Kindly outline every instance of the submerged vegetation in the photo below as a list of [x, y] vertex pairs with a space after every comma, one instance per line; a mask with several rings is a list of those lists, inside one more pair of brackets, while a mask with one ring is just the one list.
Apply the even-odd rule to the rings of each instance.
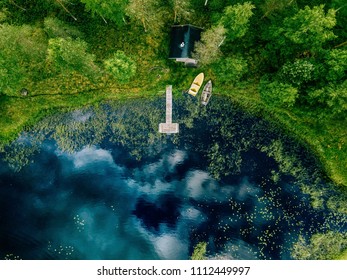
[[[162, 95], [166, 84], [172, 84], [176, 95], [188, 86], [195, 75], [202, 71], [213, 81], [216, 95], [223, 94], [243, 108], [274, 123], [296, 137], [298, 141], [311, 149], [320, 161], [327, 176], [344, 190], [340, 195], [332, 194], [318, 182], [314, 187], [308, 187], [303, 178], [300, 183], [302, 191], [310, 195], [312, 204], [317, 209], [328, 207], [346, 215], [347, 159], [347, 84], [346, 80], [347, 62], [347, 7], [343, 0], [316, 1], [298, 0], [211, 0], [207, 1], [189, 0], [152, 1], [130, 0], [105, 1], [101, 0], [41, 0], [37, 1], [11, 0], [1, 0], [0, 5], [0, 151], [7, 151], [6, 146], [26, 128], [31, 127], [41, 119], [56, 112], [80, 108], [106, 100], [123, 100], [136, 97], [147, 98]], [[190, 23], [204, 28], [201, 41], [196, 47], [195, 57], [200, 59], [199, 69], [188, 69], [167, 59], [171, 24]], [[63, 149], [73, 150], [86, 144], [98, 143], [104, 136], [105, 118], [101, 116], [89, 122], [74, 122], [71, 129], [64, 126], [56, 128], [54, 137]], [[250, 144], [241, 139], [237, 142], [230, 142], [238, 130], [224, 130], [223, 135], [226, 144], [235, 146], [235, 152], [227, 158], [223, 156], [223, 146], [215, 145], [208, 151], [209, 171], [214, 177], [228, 176], [231, 168], [236, 172], [241, 166], [241, 152]], [[154, 143], [157, 138], [158, 113], [152, 111], [148, 121], [154, 132], [146, 138], [138, 138], [138, 133], [127, 125], [128, 119], [113, 123], [114, 141], [128, 144], [134, 157], [141, 157], [141, 142]], [[273, 170], [272, 178], [275, 183], [284, 174], [300, 177], [301, 167], [295, 157], [283, 149], [281, 141], [274, 141], [258, 148], [278, 162], [280, 170]], [[320, 252], [331, 246], [323, 240], [333, 234], [329, 231], [308, 240], [299, 240], [294, 254], [303, 258], [320, 258]], [[38, 148], [33, 144], [30, 148], [17, 141], [15, 149], [6, 157], [14, 167], [18, 162], [25, 163]], [[201, 113], [192, 102], [186, 104], [191, 116], [182, 121], [188, 129]], [[335, 242], [331, 247], [345, 249], [344, 236], [334, 236]], [[214, 122], [229, 122], [228, 115]], [[22, 89], [28, 89], [28, 96], [21, 96]], [[331, 198], [326, 202], [321, 199], [327, 194]], [[325, 253], [330, 257], [339, 257], [332, 253]], [[139, 123], [137, 129], [148, 127]], [[302, 253], [304, 247], [311, 251]]]
[[[206, 214], [221, 211], [230, 211], [230, 217], [207, 222], [211, 228], [193, 228], [192, 251], [191, 257], [195, 259], [226, 258], [237, 258], [247, 257], [265, 259], [272, 257], [277, 258], [300, 258], [312, 250], [311, 259], [316, 252], [308, 244], [306, 253], [305, 246], [317, 235], [329, 232], [337, 236], [344, 231], [347, 221], [345, 205], [346, 199], [334, 185], [325, 181], [315, 158], [304, 148], [264, 120], [245, 113], [229, 102], [227, 97], [215, 96], [210, 107], [198, 106], [197, 101], [188, 97], [174, 100], [174, 117], [180, 124], [181, 133], [170, 138], [157, 132], [158, 124], [164, 120], [165, 97], [149, 100], [138, 99], [126, 102], [110, 101], [70, 112], [58, 114], [44, 118], [10, 145], [5, 148], [2, 157], [12, 169], [19, 172], [24, 168], [24, 175], [28, 164], [42, 155], [47, 146], [54, 146], [60, 154], [73, 155], [87, 148], [98, 147], [105, 150], [116, 150], [115, 159], [121, 160], [123, 168], [143, 169], [139, 166], [153, 166], [167, 150], [190, 154], [185, 157], [190, 163], [181, 163], [186, 167], [195, 159], [202, 175], [202, 180], [207, 175], [216, 182], [222, 182], [228, 186], [219, 188], [223, 193], [224, 204], [211, 194], [212, 202], [200, 202], [195, 206]], [[206, 230], [218, 237], [218, 249], [207, 237]], [[172, 182], [177, 174], [170, 179], [171, 173], [164, 171], [160, 180]], [[340, 256], [346, 247], [335, 245], [334, 256]], [[236, 188], [232, 187], [242, 177], [246, 181]], [[206, 190], [214, 191], [214, 185], [210, 183]], [[243, 242], [233, 243], [235, 236]], [[306, 243], [296, 240], [301, 236]], [[226, 198], [227, 189], [232, 190]], [[186, 168], [188, 174], [191, 168]], [[250, 204], [250, 198], [255, 199]], [[342, 242], [345, 235], [341, 235]]]
[[319, 260], [334, 259], [339, 258], [341, 253], [347, 249], [347, 238], [346, 233], [338, 233], [329, 231], [329, 232], [322, 234], [314, 234], [311, 238], [309, 243], [300, 235], [298, 242], [294, 246], [293, 252], [293, 256], [297, 259], [308, 260]]
[[206, 251], [207, 243], [205, 242], [199, 242], [195, 247], [191, 257], [192, 260], [205, 260], [206, 258], [205, 253], [206, 255]]

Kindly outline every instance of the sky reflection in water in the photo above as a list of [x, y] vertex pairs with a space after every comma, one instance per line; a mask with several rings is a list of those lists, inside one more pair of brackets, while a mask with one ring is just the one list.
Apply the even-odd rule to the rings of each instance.
[[[324, 212], [312, 210], [308, 199], [290, 177], [275, 183], [269, 178], [273, 169], [272, 161], [258, 149], [250, 148], [243, 152], [240, 172], [215, 180], [209, 171], [206, 156], [184, 144], [190, 141], [189, 134], [181, 144], [173, 144], [170, 139], [163, 144], [160, 151], [153, 157], [144, 154], [140, 160], [131, 159], [124, 146], [106, 141], [102, 143], [82, 147], [73, 152], [63, 151], [57, 143], [49, 137], [40, 144], [40, 151], [31, 157], [32, 162], [16, 173], [4, 162], [0, 163], [0, 199], [1, 205], [0, 258], [10, 254], [26, 259], [188, 259], [195, 245], [201, 241], [207, 241], [209, 257], [244, 259], [272, 258], [279, 259], [290, 259], [290, 249], [300, 233], [312, 232], [316, 229], [325, 226]], [[85, 123], [93, 115], [88, 111], [85, 115], [75, 111], [72, 115]]]

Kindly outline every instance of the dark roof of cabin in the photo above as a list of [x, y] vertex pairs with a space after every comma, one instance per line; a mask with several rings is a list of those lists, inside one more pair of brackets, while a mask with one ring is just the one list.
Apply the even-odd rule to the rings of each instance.
[[200, 40], [200, 36], [202, 29], [191, 25], [178, 25], [172, 26], [171, 33], [171, 40], [170, 47], [169, 58], [190, 58], [193, 51], [195, 42]]

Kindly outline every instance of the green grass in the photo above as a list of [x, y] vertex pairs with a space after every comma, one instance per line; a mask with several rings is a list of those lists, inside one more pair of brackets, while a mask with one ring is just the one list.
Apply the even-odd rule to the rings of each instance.
[[346, 132], [342, 129], [344, 126], [336, 121], [334, 122], [314, 120], [311, 116], [311, 118], [302, 116], [302, 112], [298, 111], [294, 112], [280, 111], [276, 111], [275, 114], [276, 118], [298, 137], [303, 141], [308, 144], [319, 158], [327, 174], [333, 181], [339, 185], [347, 186], [347, 160], [346, 137]]
[[34, 124], [41, 119], [48, 115], [62, 111], [70, 110], [93, 104], [97, 104], [104, 100], [116, 100], [123, 101], [132, 98], [139, 98], [153, 95], [152, 92], [135, 88], [131, 90], [127, 89], [122, 90], [111, 88], [71, 94], [61, 94], [35, 95], [27, 97], [15, 97], [1, 96], [0, 99], [1, 114], [0, 121], [0, 146], [3, 146], [13, 140], [20, 132]]

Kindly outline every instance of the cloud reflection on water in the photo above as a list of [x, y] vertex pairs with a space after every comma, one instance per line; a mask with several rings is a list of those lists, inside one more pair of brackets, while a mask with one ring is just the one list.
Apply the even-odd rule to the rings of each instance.
[[[201, 127], [181, 135], [182, 144], [172, 145], [169, 140], [162, 142], [158, 139], [147, 143], [147, 134], [135, 130], [135, 136], [142, 135], [144, 146], [137, 150], [138, 142], [125, 133], [114, 133], [114, 128], [123, 129], [123, 121], [112, 128], [111, 137], [126, 135], [130, 138], [103, 139], [98, 145], [84, 146], [95, 133], [93, 121], [97, 117], [89, 110], [72, 112], [72, 118], [65, 116], [70, 122], [66, 131], [61, 132], [64, 137], [48, 138], [39, 144], [24, 133], [17, 141], [17, 145], [34, 146], [31, 156], [37, 152], [30, 164], [24, 166], [17, 174], [0, 163], [0, 200], [7, 233], [0, 232], [0, 241], [11, 245], [5, 248], [24, 258], [93, 259], [188, 259], [198, 241], [208, 241], [209, 257], [234, 259], [275, 258], [290, 258], [290, 248], [299, 232], [305, 231], [304, 226], [307, 217], [311, 215], [310, 229], [319, 228], [320, 224], [316, 223], [307, 199], [298, 196], [298, 185], [283, 182], [275, 183], [269, 177], [276, 168], [276, 161], [257, 149], [250, 148], [248, 152], [236, 152], [235, 147], [238, 143], [234, 137], [223, 141], [233, 143], [229, 149], [217, 150], [212, 155], [208, 139], [197, 143], [197, 139], [204, 131]], [[217, 180], [211, 176], [207, 167], [212, 156], [212, 163], [224, 158], [225, 153], [230, 160], [222, 162], [215, 171], [223, 173], [226, 169], [239, 168], [240, 173], [231, 173], [222, 180]], [[69, 142], [69, 135], [74, 135], [74, 123], [85, 124], [78, 137], [82, 139], [81, 143]], [[218, 135], [213, 141], [220, 141], [219, 128], [215, 127], [213, 131]], [[242, 134], [241, 124], [235, 122], [235, 130]], [[127, 130], [135, 128], [131, 120]], [[200, 126], [206, 127], [205, 120], [201, 120]], [[70, 153], [62, 150], [64, 146], [69, 148]], [[270, 165], [264, 166], [264, 158]], [[3, 252], [0, 245], [0, 257]], [[135, 142], [129, 144], [129, 139]]]
[[[240, 188], [229, 186], [220, 186], [206, 171], [191, 169], [183, 179], [174, 179], [168, 182], [167, 175], [174, 175], [177, 166], [183, 163], [188, 158], [187, 151], [177, 150], [164, 154], [158, 160], [143, 165], [132, 170], [132, 176], [128, 177], [124, 176], [125, 167], [117, 164], [110, 151], [92, 145], [74, 153], [65, 153], [57, 149], [55, 153], [59, 159], [63, 174], [60, 193], [52, 192], [55, 197], [55, 203], [48, 205], [39, 199], [40, 209], [44, 208], [49, 212], [55, 212], [57, 203], [65, 206], [57, 208], [63, 213], [70, 207], [71, 211], [66, 226], [57, 230], [52, 224], [46, 233], [54, 243], [71, 244], [80, 257], [88, 259], [111, 258], [140, 258], [185, 259], [189, 258], [190, 238], [190, 229], [206, 222], [207, 216], [189, 202], [191, 198], [196, 202], [207, 203], [211, 201], [227, 201], [233, 193], [240, 199], [250, 193], [247, 181], [243, 182]], [[146, 213], [144, 217], [135, 211], [141, 201], [147, 208], [151, 203], [155, 214]], [[77, 215], [84, 225], [71, 225], [71, 217]], [[92, 174], [97, 177], [97, 185], [92, 184], [93, 180], [84, 179], [84, 174]], [[178, 212], [171, 221], [168, 216], [174, 212]], [[149, 227], [153, 224], [157, 225], [154, 230]], [[147, 248], [146, 252], [142, 252], [143, 248]], [[98, 193], [95, 198], [95, 188]], [[81, 192], [85, 195], [78, 196]], [[93, 197], [85, 196], [86, 193]]]

